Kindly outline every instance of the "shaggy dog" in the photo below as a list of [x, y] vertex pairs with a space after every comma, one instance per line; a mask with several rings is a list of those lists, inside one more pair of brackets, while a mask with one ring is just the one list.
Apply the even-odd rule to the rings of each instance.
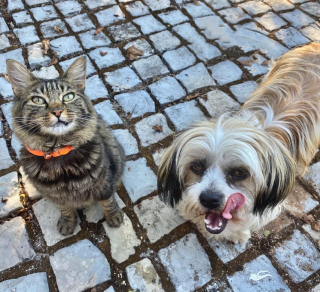
[[286, 53], [278, 59], [265, 77], [261, 85], [253, 93], [238, 113], [232, 117], [222, 116], [218, 119], [199, 123], [179, 136], [165, 153], [160, 164], [158, 175], [158, 189], [160, 198], [178, 209], [180, 215], [196, 224], [200, 231], [208, 238], [231, 240], [236, 243], [245, 243], [250, 237], [252, 231], [256, 231], [279, 215], [282, 203], [292, 189], [296, 178], [302, 176], [316, 152], [320, 139], [320, 44], [313, 43]]

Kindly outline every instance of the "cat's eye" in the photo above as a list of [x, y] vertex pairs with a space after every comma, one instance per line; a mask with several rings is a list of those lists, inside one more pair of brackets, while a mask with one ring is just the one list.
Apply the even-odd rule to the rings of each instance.
[[63, 96], [63, 102], [68, 102], [74, 99], [75, 95], [73, 93], [69, 93]]
[[46, 103], [45, 99], [44, 99], [41, 97], [35, 96], [37, 97], [34, 97], [31, 99], [33, 103], [38, 105], [42, 105]]

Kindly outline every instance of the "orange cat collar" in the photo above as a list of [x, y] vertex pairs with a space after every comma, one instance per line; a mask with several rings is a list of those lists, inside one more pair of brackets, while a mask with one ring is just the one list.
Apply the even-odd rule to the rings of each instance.
[[46, 154], [45, 152], [38, 150], [33, 150], [26, 146], [26, 149], [31, 153], [34, 155], [38, 156], [42, 156], [46, 159], [50, 159], [53, 157], [58, 157], [62, 155], [66, 155], [67, 154], [74, 149], [72, 146], [65, 146], [56, 151], [52, 152], [53, 153]]

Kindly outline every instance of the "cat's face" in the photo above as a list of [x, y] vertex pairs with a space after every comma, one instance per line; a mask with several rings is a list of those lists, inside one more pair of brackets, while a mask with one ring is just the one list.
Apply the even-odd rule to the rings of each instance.
[[7, 66], [8, 76], [14, 92], [16, 96], [15, 105], [13, 111], [13, 115], [15, 131], [28, 133], [30, 135], [38, 133], [44, 135], [57, 136], [68, 135], [85, 127], [89, 120], [95, 117], [95, 112], [90, 101], [84, 94], [85, 82], [86, 62], [86, 58], [78, 58], [69, 68], [63, 76], [63, 77], [52, 80], [40, 80], [18, 62], [11, 60], [7, 62]]

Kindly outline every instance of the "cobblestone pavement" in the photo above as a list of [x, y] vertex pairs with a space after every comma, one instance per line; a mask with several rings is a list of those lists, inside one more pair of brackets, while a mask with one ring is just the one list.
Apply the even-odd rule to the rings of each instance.
[[[302, 214], [312, 215], [320, 221], [320, 153], [316, 156], [306, 177], [298, 182], [281, 216], [254, 236], [246, 246], [206, 241], [190, 222], [186, 222], [158, 199], [156, 191], [156, 173], [160, 157], [178, 132], [182, 131], [196, 121], [218, 116], [225, 112], [238, 110], [258, 84], [260, 77], [267, 72], [269, 62], [296, 46], [320, 40], [320, 5], [318, 0], [265, 0], [257, 1], [235, 0], [202, 0], [194, 1], [172, 0], [70, 0], [66, 1], [34, 0], [0, 0], [0, 7], [0, 116], [0, 292], [25, 291], [29, 292], [64, 291], [201, 291], [320, 291], [320, 232], [314, 230], [314, 224], [304, 223]], [[56, 223], [59, 213], [53, 204], [35, 191], [19, 168], [19, 142], [12, 132], [11, 112], [13, 93], [5, 77], [5, 61], [11, 57], [23, 63], [39, 77], [52, 78], [59, 76], [77, 56], [85, 56], [88, 61], [88, 74], [86, 91], [97, 111], [109, 124], [125, 149], [128, 161], [122, 183], [117, 192], [117, 199], [125, 214], [124, 224], [118, 229], [109, 228], [104, 221], [102, 211], [99, 206], [79, 211], [79, 223], [73, 235], [66, 238], [56, 232]], [[41, 42], [48, 38], [51, 45], [47, 55], [42, 55]], [[93, 34], [99, 27], [103, 28], [99, 34]], [[132, 45], [143, 52], [132, 51]]]

